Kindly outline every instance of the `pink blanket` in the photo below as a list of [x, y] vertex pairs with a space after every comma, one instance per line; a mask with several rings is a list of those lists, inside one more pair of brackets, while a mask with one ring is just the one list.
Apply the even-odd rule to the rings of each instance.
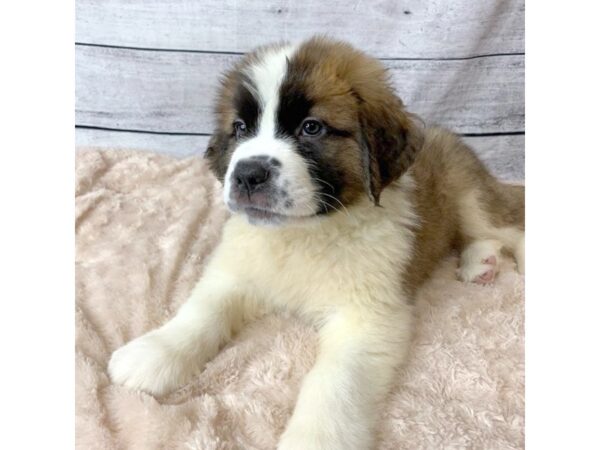
[[[310, 368], [316, 353], [315, 332], [293, 317], [271, 316], [249, 326], [225, 348], [192, 383], [160, 399], [110, 384], [105, 367], [111, 353], [122, 344], [168, 320], [182, 303], [201, 274], [207, 257], [217, 244], [227, 214], [222, 205], [219, 185], [200, 158], [176, 159], [145, 152], [84, 149], [77, 153], [76, 184], [76, 442], [79, 449], [129, 449], [266, 450], [275, 448], [277, 439], [292, 411], [302, 377]], [[466, 285], [455, 280], [456, 258], [449, 258], [420, 292], [416, 306], [416, 333], [407, 365], [398, 373], [396, 386], [389, 399], [380, 423], [380, 449], [437, 449], [444, 448], [511, 449], [524, 448], [524, 337], [523, 333], [524, 281], [510, 261], [502, 261], [503, 269], [493, 286]]]

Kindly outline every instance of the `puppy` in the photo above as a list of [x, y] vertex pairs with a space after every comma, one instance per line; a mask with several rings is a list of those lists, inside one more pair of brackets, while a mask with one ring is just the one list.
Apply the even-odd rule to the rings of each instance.
[[223, 77], [216, 108], [216, 128], [205, 155], [214, 174], [223, 182], [224, 202], [233, 214], [225, 226], [221, 242], [191, 296], [172, 320], [114, 352], [108, 368], [112, 381], [159, 396], [187, 383], [246, 322], [270, 311], [288, 309], [319, 329], [320, 347], [316, 363], [303, 382], [295, 410], [278, 444], [278, 450], [363, 450], [372, 448], [380, 409], [394, 380], [395, 371], [405, 358], [411, 334], [411, 310], [416, 291], [443, 257], [455, 249], [462, 252], [459, 277], [468, 282], [492, 283], [501, 249], [513, 253], [522, 272], [524, 265], [524, 188], [498, 183], [461, 139], [446, 130], [422, 127], [395, 96], [380, 62], [343, 43], [317, 37], [295, 46], [277, 45], [258, 49], [245, 57]]

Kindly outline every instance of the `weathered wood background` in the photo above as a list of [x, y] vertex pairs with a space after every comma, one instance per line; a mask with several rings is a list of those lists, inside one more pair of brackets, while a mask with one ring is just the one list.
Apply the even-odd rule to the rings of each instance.
[[410, 110], [421, 115], [426, 122], [444, 125], [463, 135], [497, 175], [505, 179], [524, 180], [524, 0], [377, 0], [373, 1], [309, 0], [300, 1], [229, 0], [76, 0], [76, 143], [81, 146], [119, 147], [136, 148], [186, 155], [203, 152], [212, 129], [210, 111], [219, 74], [244, 53], [258, 45], [281, 40], [295, 41], [321, 32], [346, 40], [380, 59], [387, 66], [398, 93]]

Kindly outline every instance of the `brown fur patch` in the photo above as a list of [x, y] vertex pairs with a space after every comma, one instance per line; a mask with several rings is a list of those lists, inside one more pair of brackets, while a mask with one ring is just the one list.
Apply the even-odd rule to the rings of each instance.
[[411, 295], [428, 277], [441, 259], [455, 249], [459, 251], [472, 240], [486, 238], [486, 236], [474, 236], [466, 232], [468, 218], [462, 215], [460, 204], [466, 197], [474, 193], [479, 200], [480, 211], [471, 211], [483, 214], [493, 227], [512, 227], [518, 230], [524, 230], [524, 188], [520, 186], [511, 186], [500, 182], [493, 177], [470, 148], [455, 135], [447, 130], [435, 128], [425, 130], [423, 145], [409, 171], [416, 184], [413, 200], [421, 223], [416, 233], [414, 251], [405, 280], [408, 291]]
[[342, 168], [354, 171], [361, 170], [360, 177], [349, 177], [345, 201], [350, 202], [366, 191], [376, 203], [382, 190], [408, 169], [422, 143], [422, 135], [390, 85], [386, 71], [379, 61], [355, 49], [347, 44], [316, 36], [301, 46], [290, 64], [290, 69], [301, 74], [302, 88], [315, 105], [310, 113], [323, 118], [335, 127], [350, 133], [356, 146], [346, 142], [347, 147], [335, 154], [337, 164]]
[[[303, 43], [288, 63], [287, 89], [308, 97], [311, 105], [308, 115], [321, 119], [334, 130], [319, 146], [318, 163], [344, 186], [337, 199], [348, 207], [366, 193], [377, 203], [382, 190], [391, 184], [408, 171], [416, 185], [412, 200], [421, 223], [415, 233], [414, 250], [404, 284], [411, 296], [430, 274], [440, 260], [453, 249], [459, 249], [470, 241], [490, 237], [478, 235], [468, 225], [470, 211], [465, 212], [464, 201], [468, 198], [476, 198], [473, 214], [481, 216], [491, 227], [524, 230], [524, 187], [501, 184], [487, 170], [472, 151], [457, 136], [446, 130], [421, 128], [412, 114], [406, 112], [401, 101], [394, 93], [388, 81], [384, 67], [376, 60], [344, 43], [318, 37]], [[231, 139], [231, 126], [236, 114], [232, 105], [237, 87], [243, 80], [241, 74], [244, 68], [258, 61], [263, 50], [259, 49], [243, 59], [223, 80], [216, 109], [217, 129], [207, 152], [212, 168], [221, 179], [235, 146]]]
[[[401, 100], [396, 97], [389, 83], [386, 71], [379, 61], [355, 49], [348, 44], [321, 37], [315, 37], [302, 44], [288, 63], [288, 79], [283, 83], [293, 83], [296, 89], [308, 97], [313, 105], [309, 115], [318, 117], [340, 133], [329, 138], [322, 156], [324, 162], [334, 168], [336, 177], [342, 179], [343, 189], [337, 197], [346, 207], [366, 193], [377, 203], [382, 190], [409, 168], [422, 141], [421, 133], [404, 110]], [[209, 144], [206, 155], [215, 174], [222, 180], [235, 145], [232, 139], [232, 125], [237, 113], [233, 105], [236, 91], [244, 80], [244, 70], [261, 59], [263, 53], [274, 46], [259, 48], [245, 57], [223, 77], [215, 110], [217, 122], [216, 130]]]
[[245, 74], [247, 69], [261, 60], [264, 53], [275, 48], [284, 47], [283, 43], [260, 47], [243, 57], [229, 70], [222, 75], [213, 110], [215, 119], [215, 130], [210, 140], [204, 156], [208, 161], [211, 169], [218, 179], [222, 182], [228, 166], [231, 156], [237, 145], [233, 136], [233, 123], [238, 117], [238, 112], [234, 106], [236, 96], [243, 83], [249, 81]]

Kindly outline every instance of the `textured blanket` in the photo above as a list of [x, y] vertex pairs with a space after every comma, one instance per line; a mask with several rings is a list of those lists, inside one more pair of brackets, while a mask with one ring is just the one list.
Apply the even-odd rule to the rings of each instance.
[[[119, 346], [168, 320], [183, 302], [202, 272], [208, 256], [218, 243], [227, 214], [222, 205], [219, 185], [200, 158], [176, 159], [144, 152], [86, 150], [77, 153], [76, 176], [76, 440], [79, 449], [196, 449], [200, 450], [273, 449], [291, 414], [302, 379], [316, 357], [316, 335], [312, 329], [292, 317], [270, 316], [247, 327], [218, 355], [192, 383], [160, 399], [111, 384], [105, 369], [110, 355]], [[493, 286], [466, 285], [455, 280], [456, 258], [448, 258], [421, 291], [415, 307], [416, 331], [407, 364], [398, 373], [395, 387], [388, 400], [379, 427], [379, 449], [439, 449], [443, 448], [514, 449], [524, 447], [524, 339], [523, 335], [524, 281], [510, 261], [502, 261], [502, 270]]]

